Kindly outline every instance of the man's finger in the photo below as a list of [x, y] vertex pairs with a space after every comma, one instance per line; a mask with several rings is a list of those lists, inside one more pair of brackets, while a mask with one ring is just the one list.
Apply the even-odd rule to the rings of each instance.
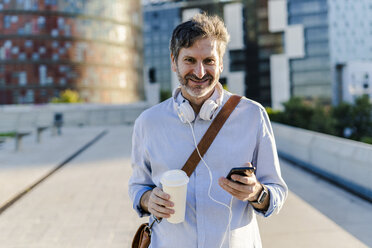
[[158, 218], [169, 218], [170, 216], [170, 214], [163, 213], [158, 211], [154, 209], [152, 209], [151, 214], [152, 214]]
[[254, 186], [255, 185], [257, 180], [256, 180], [254, 176], [249, 176], [251, 177], [243, 176], [234, 174], [230, 177], [235, 181], [237, 181], [242, 183], [246, 185]]
[[151, 200], [158, 205], [161, 205], [167, 207], [173, 207], [174, 205], [174, 203], [170, 201], [163, 199], [159, 197], [154, 194], [155, 195], [151, 195]]
[[253, 191], [253, 186], [244, 184], [240, 184], [236, 182], [234, 182], [225, 178], [220, 178], [221, 182], [222, 183], [237, 191], [245, 194], [250, 193]]
[[155, 202], [151, 202], [149, 208], [149, 210], [153, 210], [160, 213], [165, 214], [173, 214], [174, 212], [174, 210], [163, 206], [161, 205], [156, 204]]
[[159, 197], [163, 199], [168, 200], [170, 199], [170, 195], [166, 193], [161, 189], [157, 187], [153, 190], [153, 192], [154, 194]]

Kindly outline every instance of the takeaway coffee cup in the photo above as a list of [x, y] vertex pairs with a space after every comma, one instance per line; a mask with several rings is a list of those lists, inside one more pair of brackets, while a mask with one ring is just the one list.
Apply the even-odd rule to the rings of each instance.
[[187, 189], [187, 185], [189, 181], [189, 178], [185, 172], [181, 170], [169, 170], [163, 174], [160, 181], [163, 187], [164, 192], [170, 195], [170, 199], [174, 204], [173, 208], [175, 212], [170, 218], [167, 218], [167, 221], [174, 224], [183, 222], [185, 218], [186, 202]]

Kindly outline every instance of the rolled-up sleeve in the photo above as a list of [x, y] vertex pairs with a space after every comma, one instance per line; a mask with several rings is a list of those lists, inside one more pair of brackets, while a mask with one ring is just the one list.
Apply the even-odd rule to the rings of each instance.
[[142, 196], [145, 192], [154, 188], [154, 184], [151, 178], [151, 168], [149, 162], [147, 158], [145, 148], [144, 150], [145, 139], [144, 130], [141, 122], [141, 118], [138, 118], [135, 123], [133, 132], [132, 141], [132, 152], [131, 156], [132, 164], [132, 175], [129, 181], [129, 195], [133, 203], [133, 208], [141, 218], [142, 217], [150, 215], [142, 209], [140, 205], [140, 200]]
[[275, 211], [278, 213], [283, 205], [287, 196], [288, 192], [288, 188], [281, 175], [279, 160], [276, 147], [273, 131], [270, 123], [269, 118], [264, 108], [260, 108], [261, 120], [258, 128], [257, 139], [257, 144], [255, 154], [253, 159], [253, 163], [255, 163], [257, 168], [256, 176], [258, 180], [262, 183], [268, 188], [270, 195], [270, 204], [268, 210], [265, 212], [261, 212], [256, 210], [256, 213], [262, 216], [267, 217], [271, 216]]

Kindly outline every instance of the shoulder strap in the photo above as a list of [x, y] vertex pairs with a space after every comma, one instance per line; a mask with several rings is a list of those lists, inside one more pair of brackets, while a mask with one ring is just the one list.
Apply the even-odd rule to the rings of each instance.
[[[222, 127], [232, 112], [238, 104], [242, 97], [237, 95], [232, 95], [225, 104], [221, 110], [215, 118], [206, 132], [199, 143], [198, 148], [201, 156], [203, 157], [206, 152]], [[193, 172], [201, 159], [198, 154], [196, 148], [186, 162], [182, 169], [186, 172], [186, 174], [190, 177]]]

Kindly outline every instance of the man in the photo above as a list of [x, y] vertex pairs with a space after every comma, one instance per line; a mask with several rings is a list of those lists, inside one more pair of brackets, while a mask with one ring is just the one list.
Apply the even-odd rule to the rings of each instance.
[[[243, 98], [227, 120], [203, 158], [206, 164], [201, 161], [190, 177], [187, 192], [187, 200], [185, 221], [178, 224], [172, 224], [166, 221], [174, 212], [171, 208], [173, 204], [169, 195], [162, 191], [160, 181], [162, 174], [170, 169], [181, 169], [189, 156], [208, 128], [213, 119], [232, 94], [224, 90], [218, 81], [223, 68], [222, 59], [229, 37], [223, 22], [217, 17], [198, 14], [188, 21], [177, 26], [173, 33], [170, 46], [171, 54], [172, 70], [177, 73], [180, 85], [171, 98], [143, 112], [136, 121], [133, 134], [132, 166], [133, 173], [129, 183], [129, 192], [134, 208], [141, 217], [151, 214], [159, 218], [164, 218], [161, 223], [154, 223], [150, 247], [156, 248], [193, 247], [205, 248], [226, 247], [262, 247], [255, 215], [270, 216], [275, 210], [279, 211], [285, 200], [287, 193], [287, 187], [281, 176], [275, 143], [271, 126], [264, 108], [256, 102]], [[231, 181], [225, 178], [231, 168], [244, 166], [251, 162], [256, 169], [256, 173], [250, 176], [233, 175]], [[207, 164], [212, 175], [210, 179]], [[195, 143], [192, 135], [196, 137]]]

